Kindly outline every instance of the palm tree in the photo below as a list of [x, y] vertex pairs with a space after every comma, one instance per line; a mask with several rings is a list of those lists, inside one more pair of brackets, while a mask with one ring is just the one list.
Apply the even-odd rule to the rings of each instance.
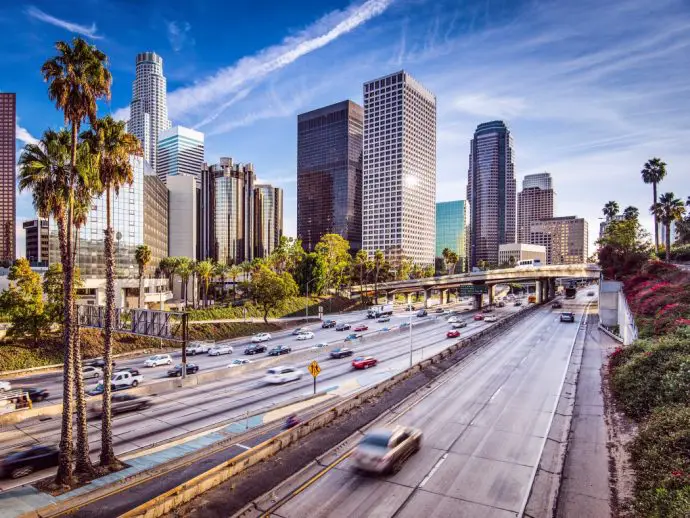
[[213, 274], [214, 270], [214, 265], [208, 260], [197, 262], [196, 267], [196, 271], [200, 281], [203, 283], [204, 289], [203, 306], [206, 307], [208, 306], [208, 288], [209, 282]]
[[459, 260], [459, 257], [457, 253], [453, 251], [449, 251], [447, 259], [448, 265], [448, 273], [451, 274], [455, 273], [455, 266]]
[[623, 214], [624, 219], [629, 221], [630, 220], [635, 220], [639, 218], [639, 211], [636, 207], [632, 206], [629, 206], [624, 209]]
[[189, 278], [193, 272], [193, 268], [191, 259], [184, 257], [179, 257], [177, 267], [177, 273], [180, 277], [182, 285], [182, 298], [184, 305], [186, 311], [187, 308], [187, 297]]
[[[224, 263], [220, 262], [214, 264], [213, 271], [213, 276], [219, 279], [221, 283], [221, 295], [225, 296], [224, 295], [225, 287], [225, 279], [228, 272], [228, 266]], [[214, 290], [214, 298], [217, 297], [217, 285]]]
[[247, 261], [243, 261], [239, 266], [242, 271], [245, 275], [245, 281], [247, 281], [250, 273], [253, 271], [253, 267], [251, 263]]
[[233, 283], [233, 300], [236, 300], [237, 290], [237, 279], [242, 272], [242, 269], [236, 265], [232, 265], [227, 271], [228, 276], [229, 276]]
[[101, 187], [105, 193], [106, 203], [106, 224], [104, 244], [104, 255], [106, 267], [106, 300], [104, 324], [104, 367], [103, 371], [104, 389], [102, 400], [102, 416], [100, 466], [116, 469], [121, 465], [114, 454], [112, 438], [111, 386], [109, 382], [112, 368], [112, 332], [114, 320], [115, 296], [114, 231], [112, 227], [112, 194], [118, 195], [120, 186], [133, 183], [133, 168], [129, 157], [142, 154], [141, 145], [135, 136], [126, 132], [124, 121], [116, 121], [109, 115], [91, 124], [92, 128], [82, 134], [82, 138], [98, 157], [98, 169]]
[[686, 211], [683, 202], [679, 199], [670, 191], [661, 195], [658, 202], [653, 205], [650, 209], [651, 213], [655, 216], [655, 220], [660, 220], [665, 228], [665, 234], [666, 261], [670, 263], [671, 249], [671, 223], [681, 220]]
[[378, 303], [378, 280], [380, 269], [384, 261], [384, 253], [380, 250], [376, 250], [374, 253], [374, 260], [375, 282], [375, 304]]
[[363, 296], [363, 282], [365, 271], [366, 266], [368, 261], [368, 255], [366, 251], [361, 249], [356, 254], [354, 258], [354, 264], [359, 272], [359, 284], [360, 288], [359, 292], [362, 299]]
[[[653, 207], [657, 202], [657, 186], [665, 177], [667, 173], [666, 168], [666, 164], [659, 158], [654, 157], [646, 162], [641, 173], [642, 179], [645, 184], [652, 184], [653, 188]], [[655, 251], [658, 255], [659, 238], [658, 233], [658, 219], [655, 213], [654, 220]]]
[[144, 295], [144, 273], [147, 266], [151, 259], [152, 253], [150, 248], [147, 244], [138, 245], [135, 251], [135, 259], [138, 265], [139, 287], [139, 300], [138, 304], [139, 308], [144, 307], [145, 298]]
[[605, 205], [602, 211], [608, 222], [615, 217], [619, 212], [619, 204], [615, 201], [608, 201]]

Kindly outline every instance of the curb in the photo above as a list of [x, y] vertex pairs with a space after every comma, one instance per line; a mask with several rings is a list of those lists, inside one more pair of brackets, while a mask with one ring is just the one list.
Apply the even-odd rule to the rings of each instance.
[[598, 329], [602, 332], [618, 342], [622, 344], [623, 344], [623, 339], [610, 331], [600, 323], [598, 325]]

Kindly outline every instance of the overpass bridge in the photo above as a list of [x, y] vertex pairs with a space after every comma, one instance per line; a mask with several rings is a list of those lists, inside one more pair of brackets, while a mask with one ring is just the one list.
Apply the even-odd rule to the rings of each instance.
[[[390, 302], [396, 294], [405, 294], [409, 303], [411, 294], [423, 293], [426, 307], [432, 291], [439, 291], [442, 302], [449, 289], [460, 288], [464, 286], [475, 286], [473, 295], [477, 298], [478, 307], [482, 305], [482, 296], [485, 292], [489, 298], [489, 304], [493, 303], [494, 287], [499, 284], [516, 283], [535, 283], [538, 303], [555, 297], [557, 279], [578, 279], [594, 280], [599, 279], [601, 268], [595, 264], [569, 264], [567, 265], [548, 265], [533, 267], [518, 267], [440, 276], [436, 277], [379, 283], [378, 288], [379, 293], [384, 293]], [[367, 291], [374, 291], [374, 285], [367, 285]]]

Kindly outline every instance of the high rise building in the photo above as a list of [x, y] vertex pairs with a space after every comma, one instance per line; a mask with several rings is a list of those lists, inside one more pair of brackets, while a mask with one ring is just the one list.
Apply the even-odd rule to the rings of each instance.
[[147, 274], [153, 274], [163, 258], [169, 256], [168, 244], [169, 236], [169, 191], [165, 184], [161, 181], [150, 167], [146, 167], [144, 178], [144, 241], [151, 249], [151, 259], [147, 269]]
[[433, 265], [435, 256], [436, 176], [436, 97], [404, 70], [364, 83], [363, 212], [363, 247], [371, 256], [377, 250], [383, 251], [389, 261], [396, 265], [405, 257], [420, 265]]
[[168, 247], [170, 256], [175, 257], [179, 256], [189, 258], [193, 260], [197, 260], [197, 191], [195, 177], [186, 175], [169, 176], [166, 186], [169, 192], [169, 230]]
[[200, 251], [202, 258], [209, 258], [227, 264], [236, 264], [253, 259], [255, 247], [254, 233], [255, 199], [254, 185], [256, 178], [252, 164], [244, 164], [234, 163], [232, 158], [223, 157], [218, 164], [202, 167], [200, 200], [201, 228]]
[[176, 126], [160, 132], [158, 136], [157, 154], [157, 165], [156, 172], [159, 178], [165, 183], [168, 176], [183, 174], [194, 176], [199, 186], [201, 170], [204, 160], [204, 134], [195, 130], [180, 126]]
[[337, 233], [349, 242], [352, 249], [357, 250], [361, 248], [362, 234], [362, 164], [363, 108], [350, 100], [334, 104], [298, 115], [297, 176], [297, 235], [306, 250], [311, 252], [324, 234]]
[[467, 197], [470, 209], [470, 227], [469, 267], [475, 267], [481, 260], [491, 264], [498, 264], [498, 249], [500, 244], [516, 242], [516, 182], [514, 174], [514, 160], [513, 141], [509, 130], [503, 121], [493, 121], [478, 125], [471, 143], [469, 162]]
[[455, 201], [441, 202], [436, 203], [436, 258], [443, 257], [443, 250], [447, 248], [458, 255], [459, 260], [455, 267], [455, 273], [464, 272], [466, 267], [466, 245], [465, 241], [466, 237], [465, 231], [466, 227], [466, 212], [464, 199]]
[[254, 234], [254, 257], [268, 257], [275, 249], [279, 244], [280, 238], [282, 235], [282, 229], [283, 191], [279, 188], [275, 188], [270, 185], [264, 184], [256, 184], [254, 190], [254, 208], [255, 212], [254, 219], [255, 227]]
[[166, 84], [166, 79], [163, 73], [163, 59], [154, 52], [144, 52], [137, 55], [136, 60], [136, 73], [132, 91], [132, 99], [130, 107], [130, 118], [127, 124], [128, 131], [138, 137], [142, 145], [145, 159], [155, 171], [158, 171], [157, 150], [157, 144], [160, 132], [171, 128], [171, 123], [168, 118]]
[[518, 220], [517, 237], [518, 242], [523, 243], [529, 243], [530, 235], [530, 226], [533, 221], [550, 218], [554, 217], [555, 193], [552, 187], [552, 181], [549, 173], [539, 173], [541, 174], [528, 175], [524, 178], [522, 191], [518, 193], [517, 204], [518, 208], [517, 213]]
[[49, 223], [47, 219], [41, 218], [23, 222], [23, 228], [25, 232], [25, 256], [32, 266], [48, 266], [49, 258]]
[[530, 243], [546, 247], [546, 256], [547, 264], [577, 264], [586, 263], [589, 256], [588, 251], [588, 225], [586, 219], [573, 216], [557, 217], [532, 222], [530, 232]]
[[14, 261], [16, 257], [15, 249], [16, 243], [16, 174], [15, 170], [16, 164], [16, 93], [0, 93], [0, 261]]

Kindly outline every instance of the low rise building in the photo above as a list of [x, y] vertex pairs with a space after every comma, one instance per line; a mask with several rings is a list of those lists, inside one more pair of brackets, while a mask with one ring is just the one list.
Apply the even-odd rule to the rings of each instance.
[[543, 264], [547, 264], [547, 253], [546, 246], [522, 243], [499, 244], [499, 265], [507, 263], [510, 264], [516, 264], [520, 261], [525, 260], [538, 260]]

